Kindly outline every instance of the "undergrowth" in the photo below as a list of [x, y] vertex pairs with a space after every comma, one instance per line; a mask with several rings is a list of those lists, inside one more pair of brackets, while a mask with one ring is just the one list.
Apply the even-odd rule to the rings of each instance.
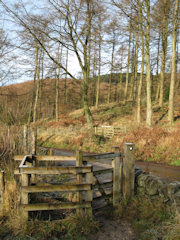
[[55, 240], [59, 239], [60, 240], [72, 240], [76, 239], [85, 240], [91, 234], [98, 230], [98, 223], [90, 216], [86, 212], [78, 213], [73, 213], [68, 216], [64, 219], [51, 221], [51, 218], [47, 221], [42, 220], [35, 218], [28, 221], [24, 218], [19, 208], [19, 195], [17, 190], [15, 180], [14, 182], [8, 183], [5, 191], [4, 196], [6, 201], [3, 202], [3, 207], [0, 212], [0, 239], [7, 240], [24, 240], [28, 239], [35, 240], [44, 240], [48, 239]]
[[123, 143], [127, 142], [131, 142], [135, 143], [136, 150], [135, 152], [136, 156], [136, 160], [153, 161], [159, 163], [180, 166], [180, 128], [170, 131], [166, 128], [161, 127], [149, 129], [143, 126], [126, 133], [122, 133], [112, 138], [107, 138], [94, 134], [93, 130], [87, 130], [86, 128], [82, 128], [81, 131], [74, 129], [69, 128], [56, 129], [56, 133], [54, 137], [49, 139], [49, 135], [44, 132], [39, 134], [38, 139], [39, 145], [46, 147], [54, 147], [62, 149], [73, 150], [82, 150], [86, 152], [95, 152], [99, 153], [104, 152], [111, 152], [113, 146], [119, 146], [122, 153], [123, 149]]
[[180, 215], [175, 205], [167, 205], [167, 203], [163, 203], [160, 201], [151, 199], [147, 196], [137, 196], [128, 201], [123, 201], [114, 209], [113, 216], [116, 218], [121, 218], [126, 219], [131, 222], [132, 222], [139, 236], [138, 239], [141, 240], [159, 239], [168, 240], [176, 240], [180, 239]]
[[[86, 212], [78, 213], [72, 213], [72, 211], [67, 212], [64, 216], [64, 211], [58, 213], [57, 211], [53, 214], [58, 216], [58, 219], [61, 218], [61, 220], [51, 220], [49, 213], [44, 212], [37, 214], [30, 214], [30, 218], [28, 222], [23, 216], [20, 207], [20, 198], [19, 185], [17, 181], [13, 179], [9, 179], [6, 175], [5, 182], [5, 188], [3, 194], [3, 201], [0, 210], [0, 239], [7, 240], [30, 240], [44, 240], [48, 239], [55, 240], [70, 240], [81, 239], [79, 240], [87, 239], [87, 235], [88, 236], [98, 230], [98, 223], [90, 216]], [[67, 175], [61, 176], [61, 181], [67, 181]], [[55, 180], [59, 182], [59, 178]], [[44, 219], [48, 219], [49, 215], [49, 220], [42, 220]], [[53, 177], [52, 175], [48, 177]]]

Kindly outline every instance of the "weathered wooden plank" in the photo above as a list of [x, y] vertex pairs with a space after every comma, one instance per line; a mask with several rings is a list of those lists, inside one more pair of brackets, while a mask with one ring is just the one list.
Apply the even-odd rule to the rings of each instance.
[[52, 210], [69, 209], [73, 209], [86, 208], [90, 208], [91, 206], [91, 202], [86, 202], [78, 203], [74, 202], [70, 203], [69, 202], [67, 203], [47, 203], [31, 204], [27, 204], [29, 205], [25, 204], [21, 205], [21, 208], [25, 211], [35, 211]]
[[112, 163], [113, 173], [112, 180], [113, 178], [113, 206], [115, 206], [119, 203], [120, 199], [120, 151], [119, 147], [114, 147], [114, 151], [117, 156], [113, 159]]
[[[83, 163], [82, 152], [77, 150], [76, 153], [76, 167], [78, 167], [82, 166]], [[80, 203], [82, 203], [83, 198], [82, 194], [83, 193], [79, 191], [79, 192], [76, 193], [76, 201]], [[83, 177], [82, 174], [77, 174], [76, 179], [76, 184], [82, 184]], [[77, 211], [76, 209], [77, 213], [82, 213], [82, 209], [77, 209]]]
[[112, 173], [113, 172], [113, 168], [109, 169], [105, 169], [93, 171], [93, 174], [94, 176], [102, 174]]
[[[21, 195], [20, 193], [21, 204], [28, 204], [29, 202], [28, 196], [28, 192], [22, 191], [23, 188], [28, 188], [29, 183], [29, 179], [30, 179], [28, 174], [22, 174], [21, 179]], [[27, 218], [28, 220], [28, 212], [26, 212], [22, 210], [22, 213], [26, 220]]]
[[13, 161], [22, 161], [24, 157], [24, 155], [14, 155], [13, 159], [15, 160]]
[[92, 161], [97, 161], [96, 156], [93, 156], [89, 155], [87, 156], [83, 156], [83, 161], [94, 162]]
[[92, 190], [93, 189], [99, 188], [99, 184], [101, 187], [112, 187], [113, 185], [113, 181], [111, 181], [107, 182], [98, 184], [92, 186]]
[[123, 146], [123, 156], [124, 154], [123, 163], [123, 197], [124, 199], [131, 198], [134, 194], [134, 190], [135, 172], [135, 147], [133, 143], [125, 143]]
[[[86, 183], [92, 184], [91, 185], [91, 190], [86, 191], [85, 200], [87, 203], [89, 200], [89, 203], [90, 201], [92, 206], [93, 196], [92, 188], [93, 176], [93, 172], [89, 173], [86, 173]], [[92, 208], [93, 207], [89, 208], [85, 211], [87, 212], [89, 216], [92, 216]]]
[[97, 186], [98, 184], [98, 189], [102, 196], [106, 196], [106, 194], [102, 186], [102, 183], [101, 185], [98, 179], [99, 178], [96, 178], [97, 185], [96, 183]]
[[44, 175], [51, 174], [69, 174], [84, 173], [91, 172], [91, 167], [89, 166], [83, 166], [79, 167], [35, 167], [21, 168], [20, 171], [21, 173], [32, 174], [40, 174]]
[[15, 169], [17, 170], [14, 170], [14, 175], [20, 175], [21, 173], [20, 174], [19, 169]]
[[121, 156], [121, 154], [119, 151], [118, 153], [114, 153], [104, 154], [97, 156], [96, 155], [96, 159], [107, 159], [105, 158], [113, 159], [113, 158]]
[[66, 161], [66, 160], [68, 161], [73, 160], [71, 161], [75, 160], [74, 161], [76, 160], [76, 156], [50, 156], [46, 155], [42, 156], [38, 155], [34, 155], [36, 156], [32, 156], [36, 159], [34, 160], [41, 161]]
[[25, 193], [30, 193], [51, 192], [72, 191], [76, 191], [91, 190], [91, 184], [62, 184], [64, 185], [59, 185], [43, 186], [22, 186], [21, 191]]
[[0, 189], [2, 201], [3, 203], [4, 198], [3, 200], [4, 196], [3, 195], [5, 187], [5, 182], [4, 175], [4, 171], [0, 171]]
[[83, 155], [83, 161], [93, 162], [94, 161], [100, 160], [103, 159], [101, 160], [106, 159], [113, 159], [116, 155], [114, 153], [110, 152], [102, 154], [87, 155]]
[[109, 194], [108, 194], [102, 196], [98, 196], [97, 198], [97, 196], [92, 199], [95, 200], [95, 201], [98, 200], [108, 200], [113, 197], [113, 194], [111, 193]]
[[[34, 155], [33, 158], [34, 160], [41, 161], [63, 161], [70, 160], [68, 161], [72, 160], [72, 161], [74, 160], [75, 162], [76, 158], [75, 156], [55, 156], [39, 155]], [[14, 158], [15, 161], [22, 161], [24, 157], [24, 155], [15, 155]]]

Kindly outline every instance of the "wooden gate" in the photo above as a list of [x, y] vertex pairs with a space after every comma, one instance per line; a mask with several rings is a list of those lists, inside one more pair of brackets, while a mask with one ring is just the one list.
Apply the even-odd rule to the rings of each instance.
[[[122, 164], [120, 160], [121, 155], [118, 147], [115, 147], [113, 152], [101, 154], [83, 155], [81, 151], [76, 151], [76, 156], [43, 156], [37, 155], [15, 156], [14, 161], [21, 161], [21, 162], [17, 170], [15, 170], [15, 175], [20, 175], [20, 187], [21, 201], [20, 206], [25, 217], [28, 218], [28, 212], [31, 211], [52, 210], [63, 209], [76, 209], [81, 212], [84, 208], [91, 216], [92, 212], [92, 207], [96, 208], [98, 206], [94, 202], [103, 200], [107, 204], [112, 203], [113, 207], [119, 203], [121, 194], [126, 198], [133, 194], [134, 186], [134, 144], [126, 144], [127, 150], [126, 148], [123, 154], [127, 156], [123, 159], [129, 159], [127, 162], [131, 163], [131, 168], [133, 168], [131, 175], [131, 180], [133, 177], [133, 181], [130, 181], [129, 168], [130, 165], [126, 166], [126, 161], [124, 162], [123, 171], [122, 170]], [[31, 203], [29, 199], [29, 195], [35, 193], [42, 193], [44, 192], [52, 193], [55, 192], [71, 192], [75, 193], [75, 197], [73, 201], [62, 201], [54, 203]], [[73, 175], [74, 177], [70, 179], [65, 183], [61, 180], [59, 180], [54, 184], [48, 183], [38, 184], [38, 180], [41, 176], [50, 175], [50, 174], [60, 176], [63, 174]], [[125, 189], [129, 187], [129, 191]], [[106, 165], [102, 166], [104, 162]], [[75, 166], [72, 166], [73, 162]], [[130, 185], [126, 184], [130, 182]], [[122, 191], [122, 186], [123, 188], [123, 194]]]

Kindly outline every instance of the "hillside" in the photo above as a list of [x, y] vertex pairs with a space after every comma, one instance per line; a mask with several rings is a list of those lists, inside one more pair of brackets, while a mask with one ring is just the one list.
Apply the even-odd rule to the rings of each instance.
[[120, 134], [110, 139], [105, 137], [96, 135], [93, 130], [88, 130], [85, 117], [83, 115], [83, 110], [81, 109], [64, 114], [60, 114], [58, 122], [48, 120], [45, 122], [44, 120], [36, 123], [38, 130], [38, 145], [40, 146], [53, 147], [62, 149], [73, 150], [80, 149], [86, 152], [107, 152], [112, 151], [112, 146], [119, 146], [121, 150], [124, 142], [133, 142], [136, 146], [136, 160], [153, 161], [164, 164], [180, 165], [180, 99], [176, 99], [175, 108], [175, 124], [173, 128], [170, 128], [167, 118], [167, 104], [161, 109], [154, 107], [153, 112], [153, 126], [149, 130], [145, 125], [145, 113], [146, 109], [142, 107], [142, 124], [138, 126], [135, 120], [135, 110], [130, 103], [123, 106], [116, 104], [103, 105], [96, 109], [97, 108], [91, 107], [94, 125], [103, 125], [120, 126], [125, 130]]
[[[120, 147], [122, 152], [122, 147], [124, 142], [133, 142], [136, 146], [136, 159], [146, 161], [153, 161], [175, 165], [180, 165], [180, 93], [180, 88], [175, 89], [174, 112], [174, 118], [175, 122], [173, 127], [170, 127], [167, 116], [168, 112], [168, 95], [169, 75], [165, 77], [164, 102], [162, 109], [155, 102], [155, 90], [153, 86], [152, 91], [153, 106], [152, 125], [150, 129], [145, 126], [146, 115], [146, 96], [145, 85], [143, 85], [141, 108], [141, 125], [136, 124], [136, 103], [133, 108], [132, 100], [128, 100], [125, 104], [123, 100], [125, 84], [125, 76], [123, 73], [122, 97], [118, 100], [119, 85], [116, 81], [120, 75], [117, 73], [113, 75], [113, 83], [111, 87], [111, 94], [110, 103], [107, 105], [107, 98], [109, 85], [107, 82], [109, 75], [105, 75], [101, 76], [99, 106], [95, 108], [95, 79], [90, 79], [89, 92], [88, 98], [94, 126], [108, 125], [121, 127], [124, 129], [122, 133], [115, 137], [109, 139], [95, 134], [94, 130], [88, 130], [85, 116], [82, 107], [82, 90], [79, 84], [71, 79], [59, 79], [59, 121], [55, 121], [55, 79], [46, 79], [41, 82], [41, 93], [38, 100], [37, 119], [36, 123], [30, 123], [38, 127], [38, 146], [45, 146], [71, 150], [81, 149], [86, 152], [105, 152], [112, 151], [112, 147], [116, 145]], [[0, 88], [0, 111], [1, 131], [6, 137], [7, 131], [7, 127], [20, 129], [23, 124], [27, 124], [32, 98], [35, 99], [35, 94], [33, 97], [33, 81], [26, 82], [3, 87]], [[34, 85], [37, 87], [37, 80]]]

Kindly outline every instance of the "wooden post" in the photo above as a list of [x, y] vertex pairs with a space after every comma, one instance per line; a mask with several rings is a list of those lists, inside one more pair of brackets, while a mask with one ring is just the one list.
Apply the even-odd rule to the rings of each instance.
[[3, 197], [5, 185], [4, 178], [4, 171], [0, 171], [0, 209], [2, 209], [1, 204], [2, 206], [3, 201]]
[[28, 125], [24, 125], [24, 133], [23, 146], [24, 154], [26, 155], [30, 154], [28, 152]]
[[[29, 184], [36, 184], [37, 182], [37, 175], [36, 174], [32, 174], [29, 176], [30, 178]], [[30, 167], [36, 167], [36, 161], [34, 157], [32, 155], [32, 163], [28, 162], [27, 164], [25, 162], [25, 165], [27, 165]]]
[[97, 126], [95, 126], [95, 134], [97, 134]]
[[[22, 188], [24, 186], [28, 186], [29, 184], [29, 175], [27, 174], [21, 174], [21, 184]], [[21, 188], [21, 204], [28, 204], [29, 202], [28, 197], [28, 193], [23, 191]], [[28, 211], [26, 211], [22, 210], [22, 213], [24, 217], [28, 220], [28, 215], [29, 217]]]
[[114, 138], [115, 133], [115, 129], [113, 125], [112, 130], [112, 135]]
[[120, 151], [119, 147], [114, 147], [114, 152], [115, 154], [119, 154], [119, 156], [115, 157], [112, 161], [113, 175], [112, 177], [113, 181], [113, 206], [117, 205], [118, 204], [120, 200]]
[[[82, 152], [78, 150], [76, 152], [76, 164], [77, 168], [78, 166], [82, 166], [83, 163]], [[76, 198], [77, 202], [82, 203], [82, 192], [77, 192], [76, 194]], [[81, 184], [82, 182], [82, 174], [77, 174], [76, 178], [76, 182], [77, 184]], [[77, 209], [76, 212], [78, 213], [82, 213], [82, 209]]]
[[132, 143], [124, 143], [123, 148], [123, 197], [124, 199], [128, 199], [132, 197], [134, 194], [134, 190], [135, 172], [135, 145]]
[[92, 184], [91, 185], [91, 190], [86, 191], [85, 200], [86, 201], [90, 201], [91, 203], [91, 207], [87, 209], [86, 210], [86, 211], [88, 215], [88, 216], [92, 217], [92, 207], [93, 195], [92, 190], [93, 174], [93, 168], [91, 165], [91, 173], [86, 173], [86, 183]]
[[37, 135], [37, 128], [33, 128], [31, 133], [30, 148], [30, 154], [32, 155], [36, 155], [36, 149]]
[[50, 156], [54, 156], [54, 149], [50, 148], [49, 153]]

